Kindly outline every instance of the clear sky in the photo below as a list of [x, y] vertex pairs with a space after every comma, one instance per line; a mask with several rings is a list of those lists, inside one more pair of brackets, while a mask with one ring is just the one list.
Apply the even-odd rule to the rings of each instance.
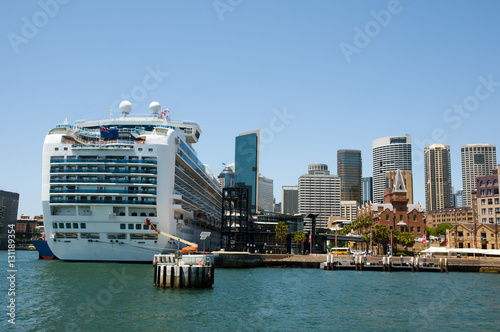
[[372, 174], [371, 141], [380, 137], [410, 133], [413, 143], [414, 199], [425, 204], [423, 162], [423, 147], [433, 143], [451, 145], [453, 184], [456, 190], [461, 188], [460, 146], [474, 143], [498, 144], [500, 92], [500, 1], [308, 1], [304, 0], [114, 1], [41, 0], [39, 1], [0, 1], [0, 82], [1, 136], [0, 189], [20, 193], [19, 214], [41, 215], [41, 160], [44, 137], [48, 131], [67, 117], [69, 121], [108, 118], [110, 106], [118, 115], [118, 101], [128, 98], [133, 104], [132, 115], [149, 113], [148, 104], [153, 100], [169, 108], [172, 120], [197, 120], [204, 130], [196, 148], [200, 159], [218, 174], [225, 164], [234, 163], [234, 139], [239, 133], [261, 129], [260, 174], [274, 180], [274, 194], [279, 203], [282, 185], [295, 185], [310, 163], [327, 163], [332, 174], [336, 174], [336, 155], [338, 149], [358, 149], [362, 151], [364, 177]]

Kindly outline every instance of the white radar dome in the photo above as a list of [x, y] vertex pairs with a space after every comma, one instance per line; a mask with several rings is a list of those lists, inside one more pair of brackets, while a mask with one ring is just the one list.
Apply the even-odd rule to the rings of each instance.
[[161, 106], [158, 102], [154, 101], [150, 103], [149, 108], [152, 114], [158, 114], [160, 112]]
[[123, 116], [127, 116], [131, 111], [132, 110], [132, 106], [130, 102], [128, 101], [123, 101], [119, 104], [119, 108]]

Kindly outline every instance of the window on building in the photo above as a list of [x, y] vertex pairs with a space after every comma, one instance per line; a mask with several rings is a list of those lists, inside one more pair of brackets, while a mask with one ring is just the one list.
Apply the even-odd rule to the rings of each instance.
[[488, 214], [493, 214], [493, 208], [488, 208]]
[[499, 198], [495, 198], [495, 204], [500, 204], [500, 202]]
[[413, 221], [416, 221], [417, 220], [417, 216], [415, 215], [413, 215]]
[[488, 199], [488, 204], [493, 204], [493, 199], [489, 198], [491, 199]]
[[486, 199], [481, 199], [481, 205], [486, 205]]
[[494, 218], [489, 218], [489, 223], [493, 224], [494, 222]]
[[486, 208], [484, 208], [481, 210], [481, 214], [486, 214]]
[[480, 195], [483, 196], [485, 195], [485, 190], [480, 190]]
[[417, 233], [420, 233], [421, 227], [417, 227]]
[[482, 218], [482, 223], [486, 223], [487, 222], [487, 218]]
[[492, 195], [492, 189], [488, 189], [487, 191], [487, 195]]

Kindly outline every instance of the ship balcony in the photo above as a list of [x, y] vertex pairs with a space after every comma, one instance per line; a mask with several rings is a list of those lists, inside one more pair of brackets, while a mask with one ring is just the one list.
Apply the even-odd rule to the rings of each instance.
[[182, 204], [178, 204], [174, 203], [173, 205], [172, 203], [172, 207], [174, 211], [174, 212], [182, 214], [187, 214], [191, 212], [191, 210], [186, 205]]
[[50, 183], [73, 183], [71, 184], [80, 183], [85, 184], [89, 183], [98, 184], [105, 184], [109, 183], [113, 184], [133, 184], [156, 185], [157, 182], [155, 178], [151, 178], [138, 180], [116, 179], [101, 179], [83, 178], [77, 179], [79, 178], [71, 178], [69, 179], [50, 179]]
[[156, 165], [158, 161], [154, 160], [137, 160], [115, 159], [83, 159], [70, 158], [66, 159], [51, 159], [50, 164], [65, 164], [86, 165], [95, 163], [96, 164], [123, 164], [127, 165], [144, 164], [149, 164]]
[[63, 194], [70, 193], [74, 194], [85, 193], [97, 195], [106, 194], [125, 194], [142, 195], [147, 196], [156, 195], [156, 190], [152, 189], [153, 190], [96, 190], [68, 189], [51, 189], [50, 192], [52, 194]]
[[100, 200], [78, 199], [63, 199], [56, 197], [51, 197], [49, 202], [52, 204], [76, 204], [76, 205], [80, 204], [87, 205], [91, 204], [114, 205], [134, 205], [132, 206], [141, 205], [156, 205], [156, 200], [146, 200], [148, 201], [140, 200], [116, 200], [104, 199]]
[[64, 170], [56, 169], [51, 169], [50, 172], [52, 174], [77, 173], [86, 174], [90, 173], [101, 174], [142, 174], [156, 176], [157, 172], [156, 169], [146, 170], [121, 170], [99, 169], [93, 169], [91, 168], [87, 169], [81, 168], [79, 169], [62, 169]]

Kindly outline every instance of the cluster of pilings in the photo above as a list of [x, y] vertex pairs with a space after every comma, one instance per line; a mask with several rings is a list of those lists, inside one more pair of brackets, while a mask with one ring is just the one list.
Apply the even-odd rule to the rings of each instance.
[[155, 255], [153, 260], [154, 270], [154, 282], [157, 287], [170, 288], [211, 288], [214, 282], [214, 271], [213, 258], [205, 255]]

